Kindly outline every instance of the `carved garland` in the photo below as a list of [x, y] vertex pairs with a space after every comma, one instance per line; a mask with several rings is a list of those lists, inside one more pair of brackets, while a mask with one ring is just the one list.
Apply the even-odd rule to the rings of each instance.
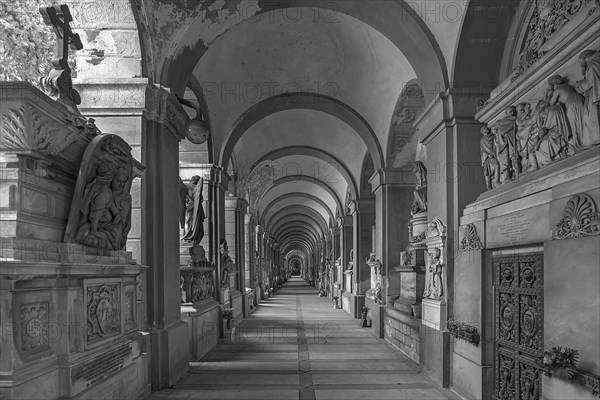
[[459, 250], [462, 251], [474, 250], [478, 250], [484, 248], [477, 234], [476, 228], [473, 224], [469, 224], [465, 226], [464, 236], [459, 245]]
[[566, 206], [563, 212], [563, 216], [552, 233], [553, 240], [560, 239], [565, 239], [596, 235], [600, 234], [600, 214], [597, 210], [596, 204], [590, 196], [586, 194], [579, 194], [571, 197]]

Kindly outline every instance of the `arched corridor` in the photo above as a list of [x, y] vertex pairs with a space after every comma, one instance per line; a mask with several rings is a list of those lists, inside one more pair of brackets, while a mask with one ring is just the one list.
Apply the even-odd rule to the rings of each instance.
[[262, 304], [260, 308], [236, 328], [235, 335], [220, 343], [199, 361], [191, 361], [189, 372], [173, 388], [163, 390], [152, 395], [148, 400], [207, 399], [262, 399], [285, 400], [364, 399], [459, 399], [448, 390], [440, 388], [423, 372], [419, 366], [384, 340], [375, 338], [342, 310], [333, 308], [331, 302], [317, 295], [317, 291], [298, 277], [292, 277], [275, 296]]
[[100, 0], [72, 0], [52, 7], [43, 0], [0, 1], [0, 400], [227, 398], [544, 400], [597, 399], [600, 382], [600, 33], [600, 0]]

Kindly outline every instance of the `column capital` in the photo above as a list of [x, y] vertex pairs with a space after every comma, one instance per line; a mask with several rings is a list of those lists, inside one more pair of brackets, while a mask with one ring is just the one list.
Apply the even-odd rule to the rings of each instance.
[[416, 120], [413, 125], [420, 133], [422, 143], [426, 145], [438, 135], [442, 132], [445, 127], [454, 125], [458, 123], [475, 124], [479, 124], [474, 118], [476, 111], [477, 99], [489, 97], [490, 90], [485, 91], [480, 88], [462, 88], [452, 87], [440, 93], [426, 106], [424, 110]]
[[411, 168], [403, 168], [397, 169], [386, 168], [377, 170], [369, 179], [373, 193], [380, 189], [381, 186], [386, 185], [399, 186], [414, 187], [416, 180]]
[[337, 220], [338, 228], [343, 228], [343, 227], [352, 225], [353, 222], [352, 217], [351, 215], [346, 215], [342, 216], [339, 216]]
[[146, 86], [145, 99], [145, 106], [144, 115], [147, 119], [152, 120], [164, 125], [178, 140], [184, 139], [191, 119], [181, 105], [179, 101], [170, 89], [157, 84], [149, 84]]

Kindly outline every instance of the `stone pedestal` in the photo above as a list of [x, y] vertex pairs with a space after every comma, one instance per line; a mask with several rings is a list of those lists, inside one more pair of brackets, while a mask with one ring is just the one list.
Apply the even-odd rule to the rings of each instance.
[[401, 252], [401, 266], [394, 268], [394, 270], [399, 275], [400, 285], [400, 297], [394, 302], [393, 307], [407, 314], [417, 318], [421, 318], [421, 302], [425, 280], [425, 250], [420, 248]]
[[354, 270], [351, 269], [344, 271], [344, 291], [352, 293], [353, 291], [353, 271]]
[[[138, 398], [147, 396], [150, 390], [148, 336], [140, 333], [143, 325], [138, 312], [142, 302], [140, 276], [146, 268], [133, 259], [131, 252], [97, 248], [65, 241], [65, 234], [83, 157], [96, 134], [85, 122], [29, 84], [0, 82], [0, 171], [0, 221], [0, 260], [2, 276], [0, 283], [0, 309], [4, 335], [0, 357], [0, 397], [47, 399], [100, 396]], [[141, 165], [134, 162], [134, 171], [140, 173]]]
[[187, 322], [189, 330], [190, 360], [197, 361], [206, 355], [218, 342], [220, 333], [219, 328], [219, 324], [221, 319], [219, 305], [213, 298], [207, 299], [195, 304], [183, 304], [181, 307], [182, 320]]
[[367, 261], [367, 264], [370, 268], [370, 287], [366, 293], [366, 298], [371, 300], [375, 304], [382, 304], [383, 300], [384, 286], [382, 272], [382, 265], [375, 253], [372, 253]]
[[422, 323], [429, 327], [437, 330], [442, 331], [446, 329], [447, 311], [447, 305], [444, 301], [440, 300], [426, 299], [422, 299]]

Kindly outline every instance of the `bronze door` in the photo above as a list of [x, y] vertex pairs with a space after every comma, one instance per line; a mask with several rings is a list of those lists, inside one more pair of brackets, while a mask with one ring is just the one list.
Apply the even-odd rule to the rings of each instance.
[[495, 399], [500, 400], [537, 400], [541, 398], [541, 371], [538, 364], [543, 355], [543, 253], [508, 256], [499, 256], [493, 258], [495, 295], [494, 303], [495, 311]]

